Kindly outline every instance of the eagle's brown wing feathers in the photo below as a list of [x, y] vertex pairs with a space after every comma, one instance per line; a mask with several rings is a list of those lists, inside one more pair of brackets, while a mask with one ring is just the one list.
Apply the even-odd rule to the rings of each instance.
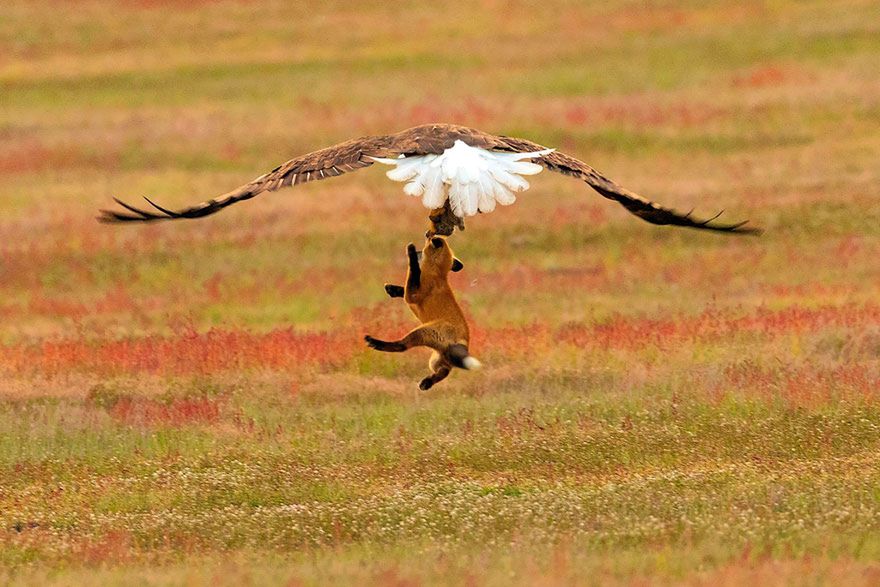
[[[693, 217], [691, 212], [683, 213], [661, 206], [619, 185], [580, 160], [558, 151], [532, 160], [549, 170], [580, 179], [585, 182], [604, 197], [618, 202], [631, 213], [650, 223], [660, 225], [673, 225], [706, 230], [752, 234], [760, 234], [761, 229], [745, 226], [748, 221], [730, 224], [714, 223], [723, 211], [708, 219], [700, 219]], [[547, 148], [527, 140], [509, 137], [499, 137], [503, 146], [499, 149], [520, 152], [536, 151]]]
[[155, 210], [140, 209], [116, 199], [117, 203], [128, 211], [102, 210], [98, 219], [104, 222], [149, 221], [188, 218], [197, 218], [209, 215], [237, 202], [249, 199], [261, 193], [289, 186], [341, 175], [374, 164], [368, 156], [383, 157], [395, 157], [400, 154], [393, 136], [374, 136], [351, 140], [304, 155], [286, 162], [271, 171], [236, 189], [196, 205], [177, 211], [167, 209], [145, 198]]

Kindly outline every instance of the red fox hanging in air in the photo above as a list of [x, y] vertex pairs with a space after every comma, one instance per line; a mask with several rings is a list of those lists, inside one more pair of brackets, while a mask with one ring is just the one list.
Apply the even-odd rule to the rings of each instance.
[[429, 364], [432, 373], [421, 381], [418, 388], [426, 390], [447, 377], [453, 367], [476, 369], [481, 366], [480, 362], [468, 353], [469, 329], [463, 313], [448, 282], [448, 272], [461, 270], [463, 265], [453, 254], [445, 239], [437, 236], [428, 239], [420, 254], [411, 242], [407, 248], [409, 267], [405, 286], [386, 284], [385, 289], [390, 297], [403, 297], [422, 324], [397, 341], [382, 341], [368, 335], [364, 338], [370, 347], [385, 352], [402, 352], [417, 346], [425, 346], [434, 349]]

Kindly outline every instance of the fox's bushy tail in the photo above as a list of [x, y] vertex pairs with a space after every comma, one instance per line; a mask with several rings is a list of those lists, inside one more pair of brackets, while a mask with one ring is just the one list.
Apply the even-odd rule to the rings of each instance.
[[468, 370], [472, 370], [479, 369], [482, 365], [480, 361], [474, 357], [470, 355], [467, 346], [460, 344], [455, 344], [450, 346], [447, 352], [451, 363], [456, 367]]

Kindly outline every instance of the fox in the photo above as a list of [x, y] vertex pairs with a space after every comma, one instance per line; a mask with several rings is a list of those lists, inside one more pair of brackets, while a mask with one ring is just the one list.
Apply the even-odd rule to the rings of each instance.
[[421, 324], [398, 341], [383, 341], [366, 334], [365, 341], [370, 348], [385, 352], [403, 352], [413, 347], [424, 346], [434, 350], [429, 360], [430, 374], [420, 381], [419, 389], [425, 392], [447, 377], [454, 367], [470, 370], [481, 368], [481, 362], [469, 354], [469, 327], [460, 306], [448, 281], [448, 273], [461, 271], [464, 266], [454, 255], [445, 238], [435, 235], [427, 238], [421, 253], [412, 242], [407, 245], [408, 270], [405, 285], [385, 284], [384, 289], [389, 297], [404, 299]]

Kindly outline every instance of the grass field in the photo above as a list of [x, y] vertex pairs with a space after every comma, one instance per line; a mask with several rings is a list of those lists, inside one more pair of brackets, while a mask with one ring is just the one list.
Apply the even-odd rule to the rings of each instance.
[[[880, 579], [880, 5], [870, 1], [668, 2], [471, 2], [396, 4], [148, 1], [43, 3], [12, 0], [0, 12], [0, 584], [554, 585], [559, 584], [876, 585]], [[391, 338], [415, 325], [402, 302], [385, 298], [382, 283], [403, 279], [405, 245], [425, 231], [425, 210], [375, 169], [260, 197], [205, 220], [135, 227], [99, 225], [93, 217], [115, 197], [151, 196], [172, 207], [224, 192], [300, 153], [351, 137], [439, 120], [551, 144], [582, 158], [629, 188], [680, 209], [750, 220], [767, 230], [759, 239], [649, 226], [572, 179], [544, 172], [514, 206], [474, 219], [451, 241], [466, 269], [452, 278], [473, 325], [472, 351], [486, 366], [479, 372], [458, 372], [427, 394], [415, 390], [427, 367], [424, 351], [388, 356], [365, 348], [364, 333]]]

